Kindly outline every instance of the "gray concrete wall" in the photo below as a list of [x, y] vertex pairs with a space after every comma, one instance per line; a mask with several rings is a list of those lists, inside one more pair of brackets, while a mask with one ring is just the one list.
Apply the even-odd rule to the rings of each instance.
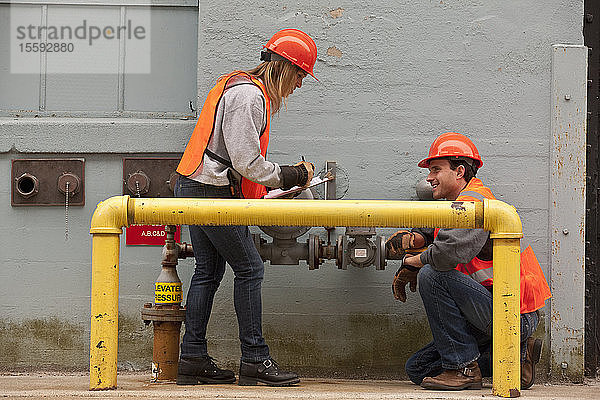
[[[346, 199], [415, 199], [414, 186], [426, 173], [416, 166], [437, 134], [450, 130], [466, 133], [477, 145], [486, 163], [479, 174], [500, 199], [516, 206], [522, 218], [525, 233], [547, 273], [550, 260], [549, 205], [551, 45], [555, 43], [582, 44], [583, 1], [552, 0], [543, 4], [533, 1], [480, 2], [470, 1], [392, 2], [369, 0], [361, 2], [262, 2], [258, 5], [240, 1], [204, 1], [200, 2], [198, 90], [202, 99], [218, 75], [236, 68], [247, 69], [257, 64], [260, 47], [278, 28], [295, 27], [307, 31], [316, 41], [319, 53], [315, 71], [321, 82], [306, 79], [303, 87], [291, 96], [286, 110], [271, 120], [270, 160], [283, 163], [295, 162], [302, 156], [319, 166], [334, 159], [348, 172], [351, 180]], [[0, 368], [52, 366], [86, 369], [89, 324], [90, 258], [89, 220], [97, 202], [121, 192], [121, 158], [124, 153], [169, 153], [182, 151], [195, 122], [178, 120], [58, 119], [5, 119], [0, 120], [0, 196], [1, 242], [0, 299], [0, 347], [10, 350], [0, 354]], [[389, 265], [387, 271], [349, 269], [341, 272], [330, 262], [317, 271], [308, 271], [306, 266], [268, 266], [263, 287], [265, 335], [276, 359], [299, 370], [353, 376], [404, 376], [403, 362], [430, 337], [420, 299], [413, 294], [405, 305], [394, 301], [389, 288], [396, 266]], [[60, 208], [10, 208], [10, 159], [28, 157], [54, 157], [74, 155], [86, 158], [86, 207], [70, 208], [70, 241], [64, 240], [64, 210]], [[151, 348], [149, 333], [140, 322], [139, 307], [152, 299], [152, 285], [158, 273], [160, 249], [127, 247], [122, 242], [120, 296], [121, 328], [120, 367], [145, 368], [150, 366]], [[232, 302], [232, 273], [228, 270], [217, 297], [209, 329], [211, 355], [233, 366], [240, 355]], [[179, 271], [186, 290], [192, 270], [191, 261], [183, 261]], [[544, 323], [536, 335], [545, 336]]]

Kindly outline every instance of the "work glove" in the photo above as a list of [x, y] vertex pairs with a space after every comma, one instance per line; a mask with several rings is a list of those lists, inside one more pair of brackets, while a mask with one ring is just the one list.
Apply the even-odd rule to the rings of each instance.
[[386, 242], [387, 258], [392, 259], [403, 259], [406, 254], [406, 250], [414, 246], [415, 237], [413, 233], [409, 231], [405, 230], [399, 230], [390, 237]]
[[412, 255], [405, 255], [402, 261], [402, 265], [395, 274], [392, 285], [392, 291], [396, 300], [400, 300], [402, 302], [406, 302], [407, 297], [406, 292], [406, 285], [410, 283], [410, 289], [412, 292], [416, 292], [417, 284], [417, 276], [420, 269], [416, 267], [404, 264], [405, 258]]
[[314, 175], [314, 165], [311, 163], [305, 161], [301, 161], [294, 165], [296, 167], [302, 167], [306, 170], [307, 174], [306, 176], [306, 180], [303, 184], [299, 183], [298, 182], [298, 186], [307, 187], [310, 183]]
[[304, 187], [308, 186], [308, 185], [312, 179], [314, 172], [314, 167], [312, 164], [305, 161], [301, 161], [293, 166], [282, 166], [280, 167], [282, 175], [282, 189], [287, 190], [295, 186]]

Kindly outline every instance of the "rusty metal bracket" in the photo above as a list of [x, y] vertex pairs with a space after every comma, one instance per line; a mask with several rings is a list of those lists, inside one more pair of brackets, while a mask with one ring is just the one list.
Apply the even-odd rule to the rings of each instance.
[[69, 206], [85, 206], [85, 159], [13, 159], [11, 167], [11, 206], [64, 206], [67, 183], [69, 183]]
[[123, 158], [123, 194], [131, 195], [133, 197], [147, 197], [158, 198], [173, 197], [173, 191], [178, 174], [175, 171], [181, 157], [155, 157], [151, 158]]

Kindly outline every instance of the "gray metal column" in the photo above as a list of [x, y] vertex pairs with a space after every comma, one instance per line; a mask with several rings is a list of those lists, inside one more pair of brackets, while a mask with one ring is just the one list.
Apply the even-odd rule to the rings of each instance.
[[550, 333], [551, 339], [551, 370], [553, 378], [562, 378], [577, 382], [583, 381], [584, 371], [584, 335], [585, 251], [585, 210], [586, 143], [587, 77], [587, 47], [579, 45], [553, 45], [552, 52], [551, 116], [550, 185], [549, 209], [551, 245], [550, 283], [553, 295], [551, 303]]

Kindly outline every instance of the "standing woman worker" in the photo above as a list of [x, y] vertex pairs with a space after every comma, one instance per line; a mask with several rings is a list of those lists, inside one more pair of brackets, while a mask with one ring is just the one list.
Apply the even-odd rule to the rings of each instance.
[[[175, 197], [216, 198], [232, 198], [239, 197], [257, 199], [264, 196], [267, 187], [288, 189], [295, 185], [306, 186], [313, 176], [313, 165], [303, 161], [291, 166], [281, 166], [266, 160], [271, 115], [277, 113], [286, 99], [295, 89], [301, 87], [303, 78], [308, 74], [312, 75], [317, 53], [315, 42], [304, 32], [294, 29], [285, 29], [278, 32], [269, 40], [261, 54], [262, 63], [250, 71], [235, 71], [220, 78], [208, 95], [195, 128], [177, 169], [180, 175], [175, 188]], [[226, 261], [234, 272], [234, 303], [238, 321], [241, 346], [239, 385], [255, 385], [259, 382], [274, 386], [299, 384], [298, 374], [282, 371], [271, 357], [262, 333], [261, 287], [264, 271], [264, 264], [254, 244], [247, 226], [206, 226], [194, 225], [189, 227], [196, 263], [187, 297], [185, 331], [181, 347], [177, 383], [181, 385], [209, 383], [235, 383], [234, 371], [220, 369], [207, 352], [206, 330], [216, 292], [224, 274]]]

